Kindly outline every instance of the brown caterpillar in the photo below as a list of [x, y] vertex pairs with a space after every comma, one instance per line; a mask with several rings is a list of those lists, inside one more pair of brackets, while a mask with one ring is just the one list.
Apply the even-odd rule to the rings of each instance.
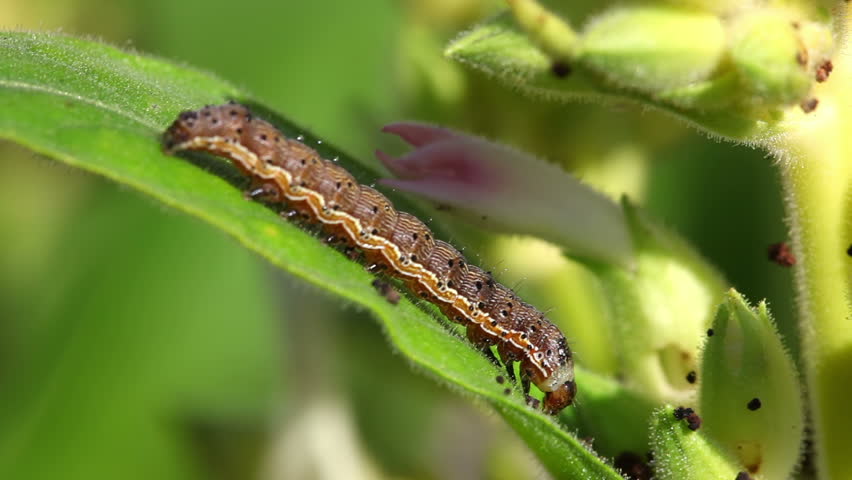
[[248, 197], [289, 206], [288, 216], [297, 213], [319, 224], [325, 233], [342, 239], [361, 250], [367, 261], [384, 268], [385, 273], [402, 280], [411, 291], [436, 305], [450, 319], [465, 326], [468, 339], [495, 362], [490, 346], [495, 345], [510, 375], [514, 380], [514, 363], [519, 361], [524, 394], [528, 393], [530, 381], [545, 393], [543, 409], [553, 415], [572, 403], [576, 392], [572, 353], [562, 332], [537, 309], [519, 299], [512, 290], [494, 281], [489, 273], [468, 263], [454, 247], [434, 238], [428, 227], [412, 215], [397, 211], [387, 198], [372, 188], [360, 184], [344, 169], [335, 163], [321, 158], [315, 150], [296, 140], [286, 138], [272, 124], [254, 117], [243, 105], [227, 104], [183, 112], [164, 134], [164, 144], [168, 154], [186, 150], [203, 151], [228, 158], [253, 181]]

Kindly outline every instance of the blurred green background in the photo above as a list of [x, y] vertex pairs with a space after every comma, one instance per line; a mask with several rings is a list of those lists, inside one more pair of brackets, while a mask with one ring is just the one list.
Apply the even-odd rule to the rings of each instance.
[[[0, 479], [390, 478], [539, 478], [542, 473], [522, 445], [497, 418], [411, 370], [385, 343], [379, 328], [369, 317], [325, 293], [290, 279], [209, 226], [167, 209], [131, 191], [41, 157], [10, 143], [0, 143]], [[687, 238], [751, 300], [768, 299], [789, 347], [797, 350], [789, 272], [766, 261], [766, 246], [786, 238], [775, 170], [762, 152], [712, 141], [666, 117], [629, 106], [557, 105], [530, 100], [441, 58], [442, 48], [457, 32], [498, 9], [501, 3], [487, 0], [264, 1], [76, 0], [0, 0], [0, 29], [63, 30], [209, 70], [250, 91], [289, 118], [375, 167], [373, 148], [400, 149], [378, 133], [382, 125], [401, 118], [438, 122], [511, 144], [561, 164], [614, 196], [625, 192]], [[536, 255], [533, 250], [468, 239], [488, 263], [512, 265], [507, 278], [529, 278], [520, 293], [548, 307], [571, 293], [538, 287], [548, 279], [537, 262], [516, 262], [512, 255]], [[575, 317], [572, 324], [594, 321]]]

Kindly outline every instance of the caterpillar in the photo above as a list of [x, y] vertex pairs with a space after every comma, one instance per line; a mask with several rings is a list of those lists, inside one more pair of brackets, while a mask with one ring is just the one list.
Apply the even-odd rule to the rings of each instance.
[[520, 300], [512, 290], [494, 281], [490, 273], [468, 263], [458, 250], [447, 243], [435, 239], [430, 229], [413, 215], [398, 211], [384, 195], [372, 188], [358, 183], [352, 175], [335, 162], [323, 159], [318, 152], [298, 140], [287, 138], [271, 124], [252, 115], [247, 106], [231, 103], [181, 113], [163, 135], [164, 150], [170, 154], [186, 151], [202, 151], [227, 158], [252, 181], [246, 197], [287, 207], [281, 210], [289, 217], [299, 216], [319, 225], [324, 233], [341, 239], [349, 246], [359, 249], [372, 270], [380, 269], [388, 275], [401, 280], [411, 292], [436, 305], [449, 319], [466, 327], [466, 335], [470, 342], [497, 364], [490, 346], [495, 345], [510, 377], [514, 381], [514, 364], [519, 362], [523, 391], [528, 395], [531, 381], [544, 393], [542, 408], [546, 413], [555, 414], [571, 404], [576, 394], [572, 353], [562, 332], [536, 308]]

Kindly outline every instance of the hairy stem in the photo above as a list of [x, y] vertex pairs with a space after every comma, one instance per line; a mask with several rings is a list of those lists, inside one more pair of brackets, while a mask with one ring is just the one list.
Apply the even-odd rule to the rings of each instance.
[[792, 240], [798, 263], [796, 267], [796, 287], [799, 297], [800, 329], [803, 340], [803, 359], [811, 408], [817, 467], [820, 479], [843, 479], [852, 469], [849, 447], [852, 436], [852, 416], [841, 414], [848, 408], [848, 387], [852, 382], [852, 258], [846, 253], [852, 243], [852, 138], [852, 95], [848, 88], [852, 81], [852, 63], [847, 55], [840, 54], [830, 81], [816, 89], [815, 93], [820, 102], [818, 110], [807, 116], [793, 115], [786, 129], [789, 133], [774, 149], [779, 158]]

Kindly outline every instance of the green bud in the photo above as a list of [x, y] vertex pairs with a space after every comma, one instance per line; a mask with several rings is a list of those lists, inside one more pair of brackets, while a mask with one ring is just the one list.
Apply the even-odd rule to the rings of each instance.
[[[521, 91], [550, 100], [572, 100], [578, 98], [597, 100], [627, 99], [659, 108], [714, 134], [752, 143], [775, 141], [784, 131], [786, 112], [798, 112], [803, 101], [811, 99], [813, 85], [824, 76], [824, 65], [830, 60], [836, 61], [843, 28], [831, 16], [842, 17], [843, 8], [828, 9], [829, 0], [811, 1], [760, 2], [756, 1], [658, 0], [654, 6], [644, 1], [622, 2], [617, 6], [605, 5], [596, 17], [590, 4], [561, 3], [548, 10], [531, 0], [510, 2], [512, 12], [494, 17], [454, 39], [444, 54], [495, 77]], [[579, 34], [570, 29], [568, 22], [582, 23], [590, 19]]]
[[610, 321], [613, 338], [612, 354], [617, 356], [621, 376], [626, 379], [629, 387], [657, 402], [680, 402], [692, 397], [696, 386], [688, 379], [698, 370], [699, 350], [703, 336], [712, 321], [714, 310], [726, 286], [720, 275], [675, 234], [659, 226], [625, 200], [623, 206], [636, 252], [634, 269], [630, 270], [611, 266], [589, 265], [599, 276], [612, 312], [606, 319]]
[[654, 3], [667, 4], [682, 8], [686, 8], [715, 13], [721, 15], [727, 15], [738, 10], [743, 9], [744, 4], [755, 3], [753, 0], [659, 0]]
[[793, 362], [783, 346], [765, 303], [761, 302], [756, 308], [751, 308], [738, 292], [730, 290], [718, 310], [713, 326], [713, 336], [707, 338], [701, 369], [700, 406], [707, 434], [738, 458], [744, 468], [767, 479], [789, 478], [798, 463], [804, 425], [802, 396], [802, 387]]
[[815, 66], [819, 66], [825, 61], [830, 59], [835, 53], [837, 46], [834, 42], [831, 30], [824, 23], [809, 21], [795, 22], [796, 29], [803, 45], [807, 50], [809, 65], [808, 69], [812, 71]]
[[807, 69], [809, 53], [799, 34], [795, 21], [783, 13], [769, 9], [759, 9], [752, 13], [735, 17], [730, 26], [730, 58], [741, 79], [743, 87], [743, 98], [749, 98], [751, 103], [772, 105], [779, 104], [783, 105], [797, 103], [805, 97], [812, 82], [812, 76]]
[[700, 430], [693, 431], [685, 421], [675, 417], [674, 408], [668, 406], [654, 411], [651, 421], [650, 443], [654, 453], [655, 479], [663, 480], [734, 480], [739, 470], [731, 458], [714, 446]]
[[705, 79], [717, 68], [726, 48], [725, 30], [719, 18], [712, 14], [670, 7], [633, 7], [613, 9], [593, 20], [584, 31], [581, 39], [578, 60], [591, 69], [605, 76], [608, 81], [620, 87], [632, 88], [651, 93], [666, 89], [684, 86]]

